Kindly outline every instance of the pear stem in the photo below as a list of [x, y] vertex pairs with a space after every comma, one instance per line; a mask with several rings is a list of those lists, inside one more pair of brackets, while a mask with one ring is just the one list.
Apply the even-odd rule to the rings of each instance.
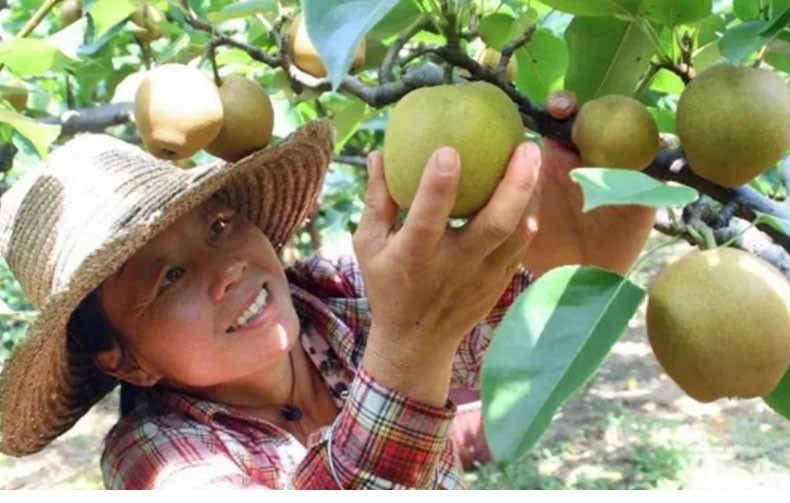
[[219, 74], [216, 59], [215, 46], [215, 42], [213, 39], [209, 46], [209, 58], [211, 65], [213, 73], [215, 83], [218, 88], [222, 86], [222, 81]]
[[639, 259], [630, 269], [626, 274], [625, 277], [630, 279], [635, 273], [639, 268], [645, 260], [661, 249], [675, 244], [680, 241], [684, 239], [682, 235], [680, 235], [670, 239], [670, 240], [657, 246], [646, 252]]

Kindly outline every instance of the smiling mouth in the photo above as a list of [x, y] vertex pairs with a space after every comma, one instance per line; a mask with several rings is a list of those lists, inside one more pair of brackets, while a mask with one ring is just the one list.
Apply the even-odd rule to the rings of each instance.
[[261, 316], [269, 302], [271, 296], [266, 283], [264, 283], [256, 296], [252, 301], [237, 317], [232, 325], [228, 329], [226, 332], [231, 333], [239, 330], [251, 322], [256, 320]]

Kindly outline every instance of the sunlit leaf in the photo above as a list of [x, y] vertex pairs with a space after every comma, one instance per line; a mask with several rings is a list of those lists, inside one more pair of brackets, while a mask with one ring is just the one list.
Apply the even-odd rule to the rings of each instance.
[[60, 133], [61, 127], [56, 125], [52, 125], [42, 124], [20, 114], [4, 110], [0, 110], [0, 122], [8, 124], [14, 128], [32, 143], [41, 158], [46, 158], [49, 147], [58, 137]]
[[534, 446], [550, 424], [557, 409], [592, 377], [624, 330], [645, 296], [644, 290], [620, 275], [594, 267], [565, 266], [550, 271], [537, 280], [511, 307], [496, 331], [482, 367], [482, 396], [486, 437], [496, 459], [500, 461], [514, 460]]
[[580, 184], [584, 195], [584, 212], [589, 211], [601, 206], [614, 205], [630, 205], [634, 204], [659, 208], [670, 206], [681, 206], [695, 201], [698, 197], [697, 190], [674, 182], [661, 182], [638, 171], [624, 169], [604, 168], [578, 168], [571, 171], [570, 176], [572, 180]]

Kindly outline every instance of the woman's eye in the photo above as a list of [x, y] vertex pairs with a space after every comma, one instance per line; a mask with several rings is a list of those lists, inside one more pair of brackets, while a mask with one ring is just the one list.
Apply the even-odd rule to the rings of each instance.
[[184, 271], [181, 267], [175, 267], [167, 270], [164, 277], [161, 288], [165, 288], [169, 286], [177, 280], [183, 275]]
[[212, 222], [211, 227], [212, 236], [215, 237], [219, 236], [224, 230], [229, 222], [229, 219], [223, 216], [218, 217]]

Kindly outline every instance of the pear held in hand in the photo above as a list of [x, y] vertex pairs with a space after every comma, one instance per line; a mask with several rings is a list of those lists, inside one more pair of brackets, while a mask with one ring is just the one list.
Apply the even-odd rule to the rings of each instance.
[[669, 376], [691, 397], [702, 402], [708, 402], [724, 397], [759, 397], [771, 393], [790, 366], [790, 283], [781, 273], [766, 262], [746, 252], [730, 247], [693, 252], [672, 264], [660, 274], [649, 290], [647, 313], [647, 330], [650, 343], [659, 362]]
[[470, 217], [486, 205], [502, 178], [514, 149], [524, 140], [524, 129], [520, 114], [514, 102], [498, 87], [484, 81], [458, 85], [445, 85], [415, 89], [399, 101], [392, 114], [385, 133], [384, 148], [384, 173], [390, 194], [399, 206], [406, 208], [413, 202], [424, 169], [434, 151], [443, 146], [453, 147], [460, 154], [461, 176], [454, 206], [451, 213], [451, 217]]
[[219, 134], [205, 150], [213, 155], [229, 161], [236, 161], [268, 144], [272, 135], [274, 120], [274, 112], [271, 101], [260, 85], [256, 82], [238, 75], [232, 75], [224, 78], [219, 90], [219, 94], [223, 107], [223, 125]]
[[164, 159], [172, 160], [190, 157], [196, 152], [208, 146], [218, 136], [223, 124], [223, 107], [217, 88], [209, 78], [197, 69], [179, 64], [166, 64], [150, 71], [145, 77], [139, 87], [135, 97], [134, 112], [137, 129], [147, 148], [154, 156]]

